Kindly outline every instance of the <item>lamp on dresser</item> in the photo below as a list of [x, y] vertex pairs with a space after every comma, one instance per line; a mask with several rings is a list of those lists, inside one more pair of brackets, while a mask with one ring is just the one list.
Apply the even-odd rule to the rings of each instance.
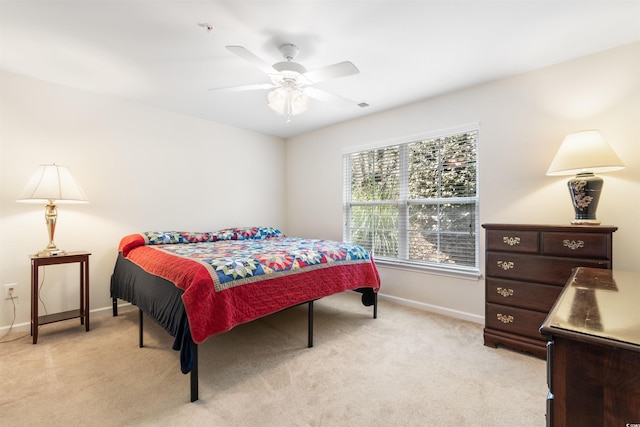
[[596, 217], [596, 212], [603, 184], [602, 178], [595, 176], [593, 172], [609, 172], [623, 169], [625, 166], [598, 130], [586, 130], [567, 135], [564, 139], [553, 160], [547, 172], [549, 176], [568, 175], [576, 175], [567, 182], [575, 211], [575, 218], [571, 224], [588, 225], [597, 225], [601, 223]]
[[57, 220], [57, 204], [67, 203], [89, 203], [83, 191], [79, 185], [75, 180], [67, 167], [54, 164], [45, 164], [38, 167], [19, 196], [17, 201], [23, 203], [45, 203], [45, 219], [47, 227], [49, 239], [49, 244], [35, 255], [41, 257], [46, 257], [64, 254], [64, 251], [60, 249], [55, 245], [54, 240], [55, 229]]

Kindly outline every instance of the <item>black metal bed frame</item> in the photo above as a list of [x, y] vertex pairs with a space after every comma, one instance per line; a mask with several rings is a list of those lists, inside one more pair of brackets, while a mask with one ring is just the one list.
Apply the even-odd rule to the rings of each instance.
[[[193, 365], [190, 373], [190, 401], [194, 402], [199, 399], [198, 390], [198, 346], [189, 336], [189, 345], [191, 345], [193, 357]], [[313, 300], [298, 305], [307, 304], [308, 306], [308, 348], [313, 347], [313, 336], [314, 300]], [[377, 319], [377, 293], [373, 292], [373, 301], [367, 300], [367, 294], [363, 292], [362, 301], [365, 306], [373, 305], [373, 318]], [[139, 307], [139, 347], [144, 348], [143, 335], [143, 321], [144, 315], [143, 311]], [[117, 316], [118, 309], [117, 306], [117, 298], [113, 298], [113, 315]]]

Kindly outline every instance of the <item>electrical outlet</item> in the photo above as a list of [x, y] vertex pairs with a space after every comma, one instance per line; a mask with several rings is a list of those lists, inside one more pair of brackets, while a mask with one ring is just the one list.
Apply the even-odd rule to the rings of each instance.
[[2, 287], [4, 287], [4, 299], [18, 298], [18, 284], [16, 283], [12, 283], [10, 284], [6, 284]]

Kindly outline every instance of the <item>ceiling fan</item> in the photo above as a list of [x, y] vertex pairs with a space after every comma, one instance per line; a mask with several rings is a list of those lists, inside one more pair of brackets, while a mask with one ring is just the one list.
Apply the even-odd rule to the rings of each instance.
[[230, 92], [273, 89], [268, 95], [268, 104], [270, 108], [279, 113], [287, 116], [287, 121], [291, 120], [291, 116], [302, 113], [307, 110], [309, 103], [309, 98], [347, 107], [359, 106], [363, 107], [369, 105], [365, 103], [358, 103], [349, 99], [324, 91], [313, 86], [318, 83], [337, 78], [358, 74], [359, 70], [352, 62], [346, 61], [309, 71], [302, 65], [294, 61], [299, 51], [298, 47], [292, 44], [282, 44], [279, 49], [286, 60], [270, 65], [242, 46], [225, 46], [228, 50], [249, 62], [269, 76], [271, 83], [255, 84], [240, 86], [208, 89], [212, 91], [221, 92]]

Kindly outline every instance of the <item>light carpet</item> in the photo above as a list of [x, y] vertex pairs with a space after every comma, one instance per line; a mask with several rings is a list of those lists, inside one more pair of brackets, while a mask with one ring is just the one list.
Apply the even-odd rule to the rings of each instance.
[[[105, 311], [91, 317], [92, 330], [86, 333], [76, 320], [41, 326], [38, 344], [32, 346], [30, 336], [0, 345], [0, 425], [9, 426], [311, 426], [545, 426], [546, 369], [544, 360], [505, 349], [483, 347], [481, 325], [379, 301], [378, 319], [372, 319], [371, 308], [361, 306], [359, 293], [342, 293], [315, 302], [314, 348], [306, 348], [307, 306], [299, 306], [238, 327], [229, 332], [210, 338], [199, 347], [200, 367], [200, 401], [189, 403], [189, 376], [180, 373], [178, 353], [171, 350], [172, 338], [152, 321], [145, 317], [145, 348], [138, 348], [138, 313], [135, 307], [124, 308], [116, 319]], [[17, 337], [25, 332], [9, 335], [5, 340]]]

